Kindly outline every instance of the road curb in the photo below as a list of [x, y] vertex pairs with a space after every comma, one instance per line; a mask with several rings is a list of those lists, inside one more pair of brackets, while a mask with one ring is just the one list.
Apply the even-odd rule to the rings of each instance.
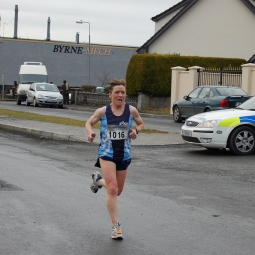
[[[70, 142], [85, 143], [89, 143], [85, 138], [73, 135], [67, 135], [63, 133], [59, 133], [50, 131], [44, 131], [36, 129], [18, 126], [13, 125], [9, 124], [4, 124], [0, 123], [0, 130], [4, 130], [6, 131], [29, 135], [41, 139]], [[177, 141], [165, 142], [165, 143], [155, 144], [133, 144], [133, 147], [140, 146], [159, 146], [157, 145], [163, 146], [170, 145], [175, 145], [184, 144], [183, 142]], [[99, 142], [94, 141], [93, 144], [99, 145]]]
[[87, 143], [89, 142], [84, 139], [71, 135], [67, 135], [60, 133], [51, 132], [47, 131], [43, 131], [35, 129], [26, 128], [18, 126], [14, 126], [6, 124], [0, 124], [0, 129], [8, 131], [14, 131], [26, 134], [29, 134], [35, 137], [37, 137], [41, 139], [45, 139], [54, 140], [65, 141], [78, 142]]

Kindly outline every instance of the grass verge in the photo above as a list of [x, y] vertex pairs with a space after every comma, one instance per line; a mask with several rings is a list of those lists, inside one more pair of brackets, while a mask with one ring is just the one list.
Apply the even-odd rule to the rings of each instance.
[[[76, 120], [68, 118], [65, 118], [53, 116], [48, 116], [39, 114], [16, 111], [5, 109], [0, 109], [0, 116], [8, 116], [14, 118], [24, 119], [28, 120], [39, 121], [44, 122], [71, 126], [80, 127], [84, 128], [86, 122], [84, 121]], [[167, 133], [169, 132], [160, 131], [152, 129], [145, 129], [141, 132], [144, 133], [150, 134], [157, 133]], [[93, 126], [93, 128], [99, 129], [100, 128], [100, 124], [98, 123]]]
[[160, 108], [156, 109], [152, 108], [149, 108], [146, 110], [140, 112], [153, 114], [164, 115], [170, 115], [170, 108]]

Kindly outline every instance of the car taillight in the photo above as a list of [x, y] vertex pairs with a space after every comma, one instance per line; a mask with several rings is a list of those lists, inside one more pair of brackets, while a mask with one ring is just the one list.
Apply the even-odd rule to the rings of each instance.
[[227, 99], [223, 99], [220, 103], [220, 105], [219, 103], [220, 107], [230, 107], [229, 102]]

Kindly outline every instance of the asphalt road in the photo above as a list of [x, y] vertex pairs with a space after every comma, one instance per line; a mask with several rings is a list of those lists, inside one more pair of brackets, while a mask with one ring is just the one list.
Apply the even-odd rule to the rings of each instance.
[[228, 151], [212, 152], [202, 148], [184, 145], [160, 146], [134, 146], [133, 151], [133, 160], [128, 172], [127, 180], [123, 194], [119, 197], [120, 211], [120, 221], [123, 227], [124, 241], [115, 241], [110, 238], [111, 223], [105, 205], [105, 190], [101, 190], [95, 195], [89, 189], [98, 147], [92, 144], [69, 143], [40, 139], [1, 131], [0, 136], [1, 147], [0, 154], [1, 165], [0, 178], [0, 254], [16, 255], [25, 254], [70, 255], [123, 254], [156, 255], [213, 255], [217, 254], [238, 255], [253, 255], [255, 248], [255, 191], [254, 156], [240, 157], [231, 155]]

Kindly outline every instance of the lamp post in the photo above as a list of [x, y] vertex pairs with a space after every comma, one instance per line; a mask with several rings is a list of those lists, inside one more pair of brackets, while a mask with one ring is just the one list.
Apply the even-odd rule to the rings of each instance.
[[91, 85], [90, 82], [90, 22], [86, 22], [81, 20], [80, 21], [76, 21], [76, 23], [80, 24], [87, 23], [89, 26], [89, 84], [87, 85]]

